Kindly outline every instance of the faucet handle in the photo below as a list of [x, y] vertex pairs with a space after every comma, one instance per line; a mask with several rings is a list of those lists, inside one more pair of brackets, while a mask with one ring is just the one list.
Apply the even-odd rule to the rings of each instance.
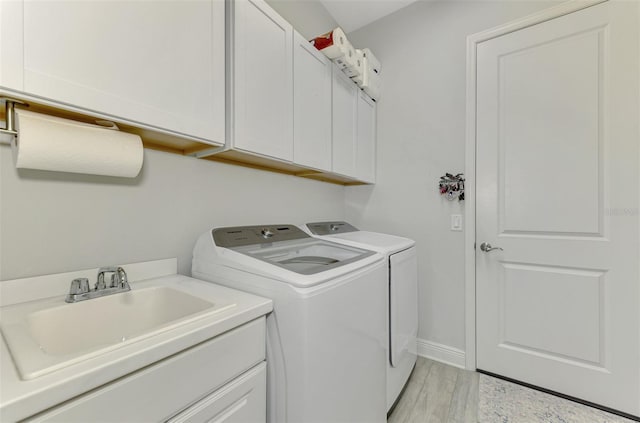
[[90, 292], [89, 281], [87, 278], [77, 278], [72, 281], [69, 293], [66, 298], [65, 301], [69, 303], [72, 303], [77, 301], [79, 297]]
[[69, 294], [71, 295], [75, 295], [82, 294], [89, 292], [90, 288], [89, 287], [89, 282], [88, 278], [79, 278], [72, 280], [72, 281]]

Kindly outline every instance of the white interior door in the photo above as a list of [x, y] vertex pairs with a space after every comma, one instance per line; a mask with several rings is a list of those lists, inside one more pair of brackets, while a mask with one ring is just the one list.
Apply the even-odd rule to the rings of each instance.
[[[477, 49], [477, 84], [476, 173], [477, 183], [476, 236], [477, 368], [485, 370], [625, 412], [640, 416], [639, 213], [639, 127], [638, 2], [609, 1], [480, 43]], [[480, 245], [486, 242], [504, 250], [481, 251]]]

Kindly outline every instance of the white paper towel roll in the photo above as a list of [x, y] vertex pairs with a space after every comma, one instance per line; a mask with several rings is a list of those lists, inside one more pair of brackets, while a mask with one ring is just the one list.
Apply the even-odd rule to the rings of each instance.
[[355, 77], [361, 74], [362, 70], [362, 61], [358, 57], [356, 50], [351, 45], [347, 50], [347, 54], [332, 61], [349, 77]]
[[76, 173], [123, 177], [136, 177], [140, 171], [143, 161], [143, 145], [140, 137], [101, 126], [82, 123], [22, 110], [16, 110], [16, 126], [18, 135], [12, 143], [14, 159], [17, 168], [23, 168]]
[[356, 49], [356, 55], [358, 68], [358, 72], [353, 76], [352, 77], [353, 81], [359, 86], [361, 86], [363, 82], [364, 74], [365, 76], [364, 58], [363, 51], [359, 49]]
[[370, 50], [365, 48], [366, 49], [362, 49], [363, 57], [363, 76], [361, 81], [356, 81], [361, 89], [373, 99], [379, 101], [381, 88], [381, 78], [380, 71], [381, 65], [379, 61]]
[[341, 28], [335, 28], [334, 30], [315, 38], [311, 41], [314, 46], [332, 60], [348, 55], [350, 49], [354, 50], [349, 41], [348, 41], [344, 32]]

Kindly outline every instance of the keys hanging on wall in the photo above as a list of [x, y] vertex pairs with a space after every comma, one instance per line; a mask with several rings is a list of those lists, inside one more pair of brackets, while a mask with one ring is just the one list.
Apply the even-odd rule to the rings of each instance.
[[446, 197], [450, 202], [457, 198], [460, 202], [464, 200], [464, 185], [465, 179], [463, 173], [459, 173], [455, 175], [447, 173], [443, 176], [441, 176], [439, 183], [439, 190], [440, 194]]

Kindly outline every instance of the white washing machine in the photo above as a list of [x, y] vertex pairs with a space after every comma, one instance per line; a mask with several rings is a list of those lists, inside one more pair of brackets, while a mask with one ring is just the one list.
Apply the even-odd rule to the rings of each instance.
[[417, 264], [415, 241], [403, 237], [367, 231], [361, 231], [348, 223], [340, 222], [322, 222], [310, 223], [301, 226], [303, 230], [319, 238], [357, 247], [376, 251], [384, 255], [388, 264], [388, 281], [389, 345], [387, 367], [387, 412], [394, 406], [414, 367], [417, 356], [417, 341], [418, 319]]
[[387, 320], [378, 310], [386, 307], [387, 266], [382, 254], [361, 248], [339, 244], [311, 237], [292, 224], [244, 227], [218, 228], [201, 235], [193, 249], [192, 276], [270, 298], [274, 301], [274, 310], [267, 318], [267, 334], [268, 422], [275, 423], [386, 422], [386, 394]]

